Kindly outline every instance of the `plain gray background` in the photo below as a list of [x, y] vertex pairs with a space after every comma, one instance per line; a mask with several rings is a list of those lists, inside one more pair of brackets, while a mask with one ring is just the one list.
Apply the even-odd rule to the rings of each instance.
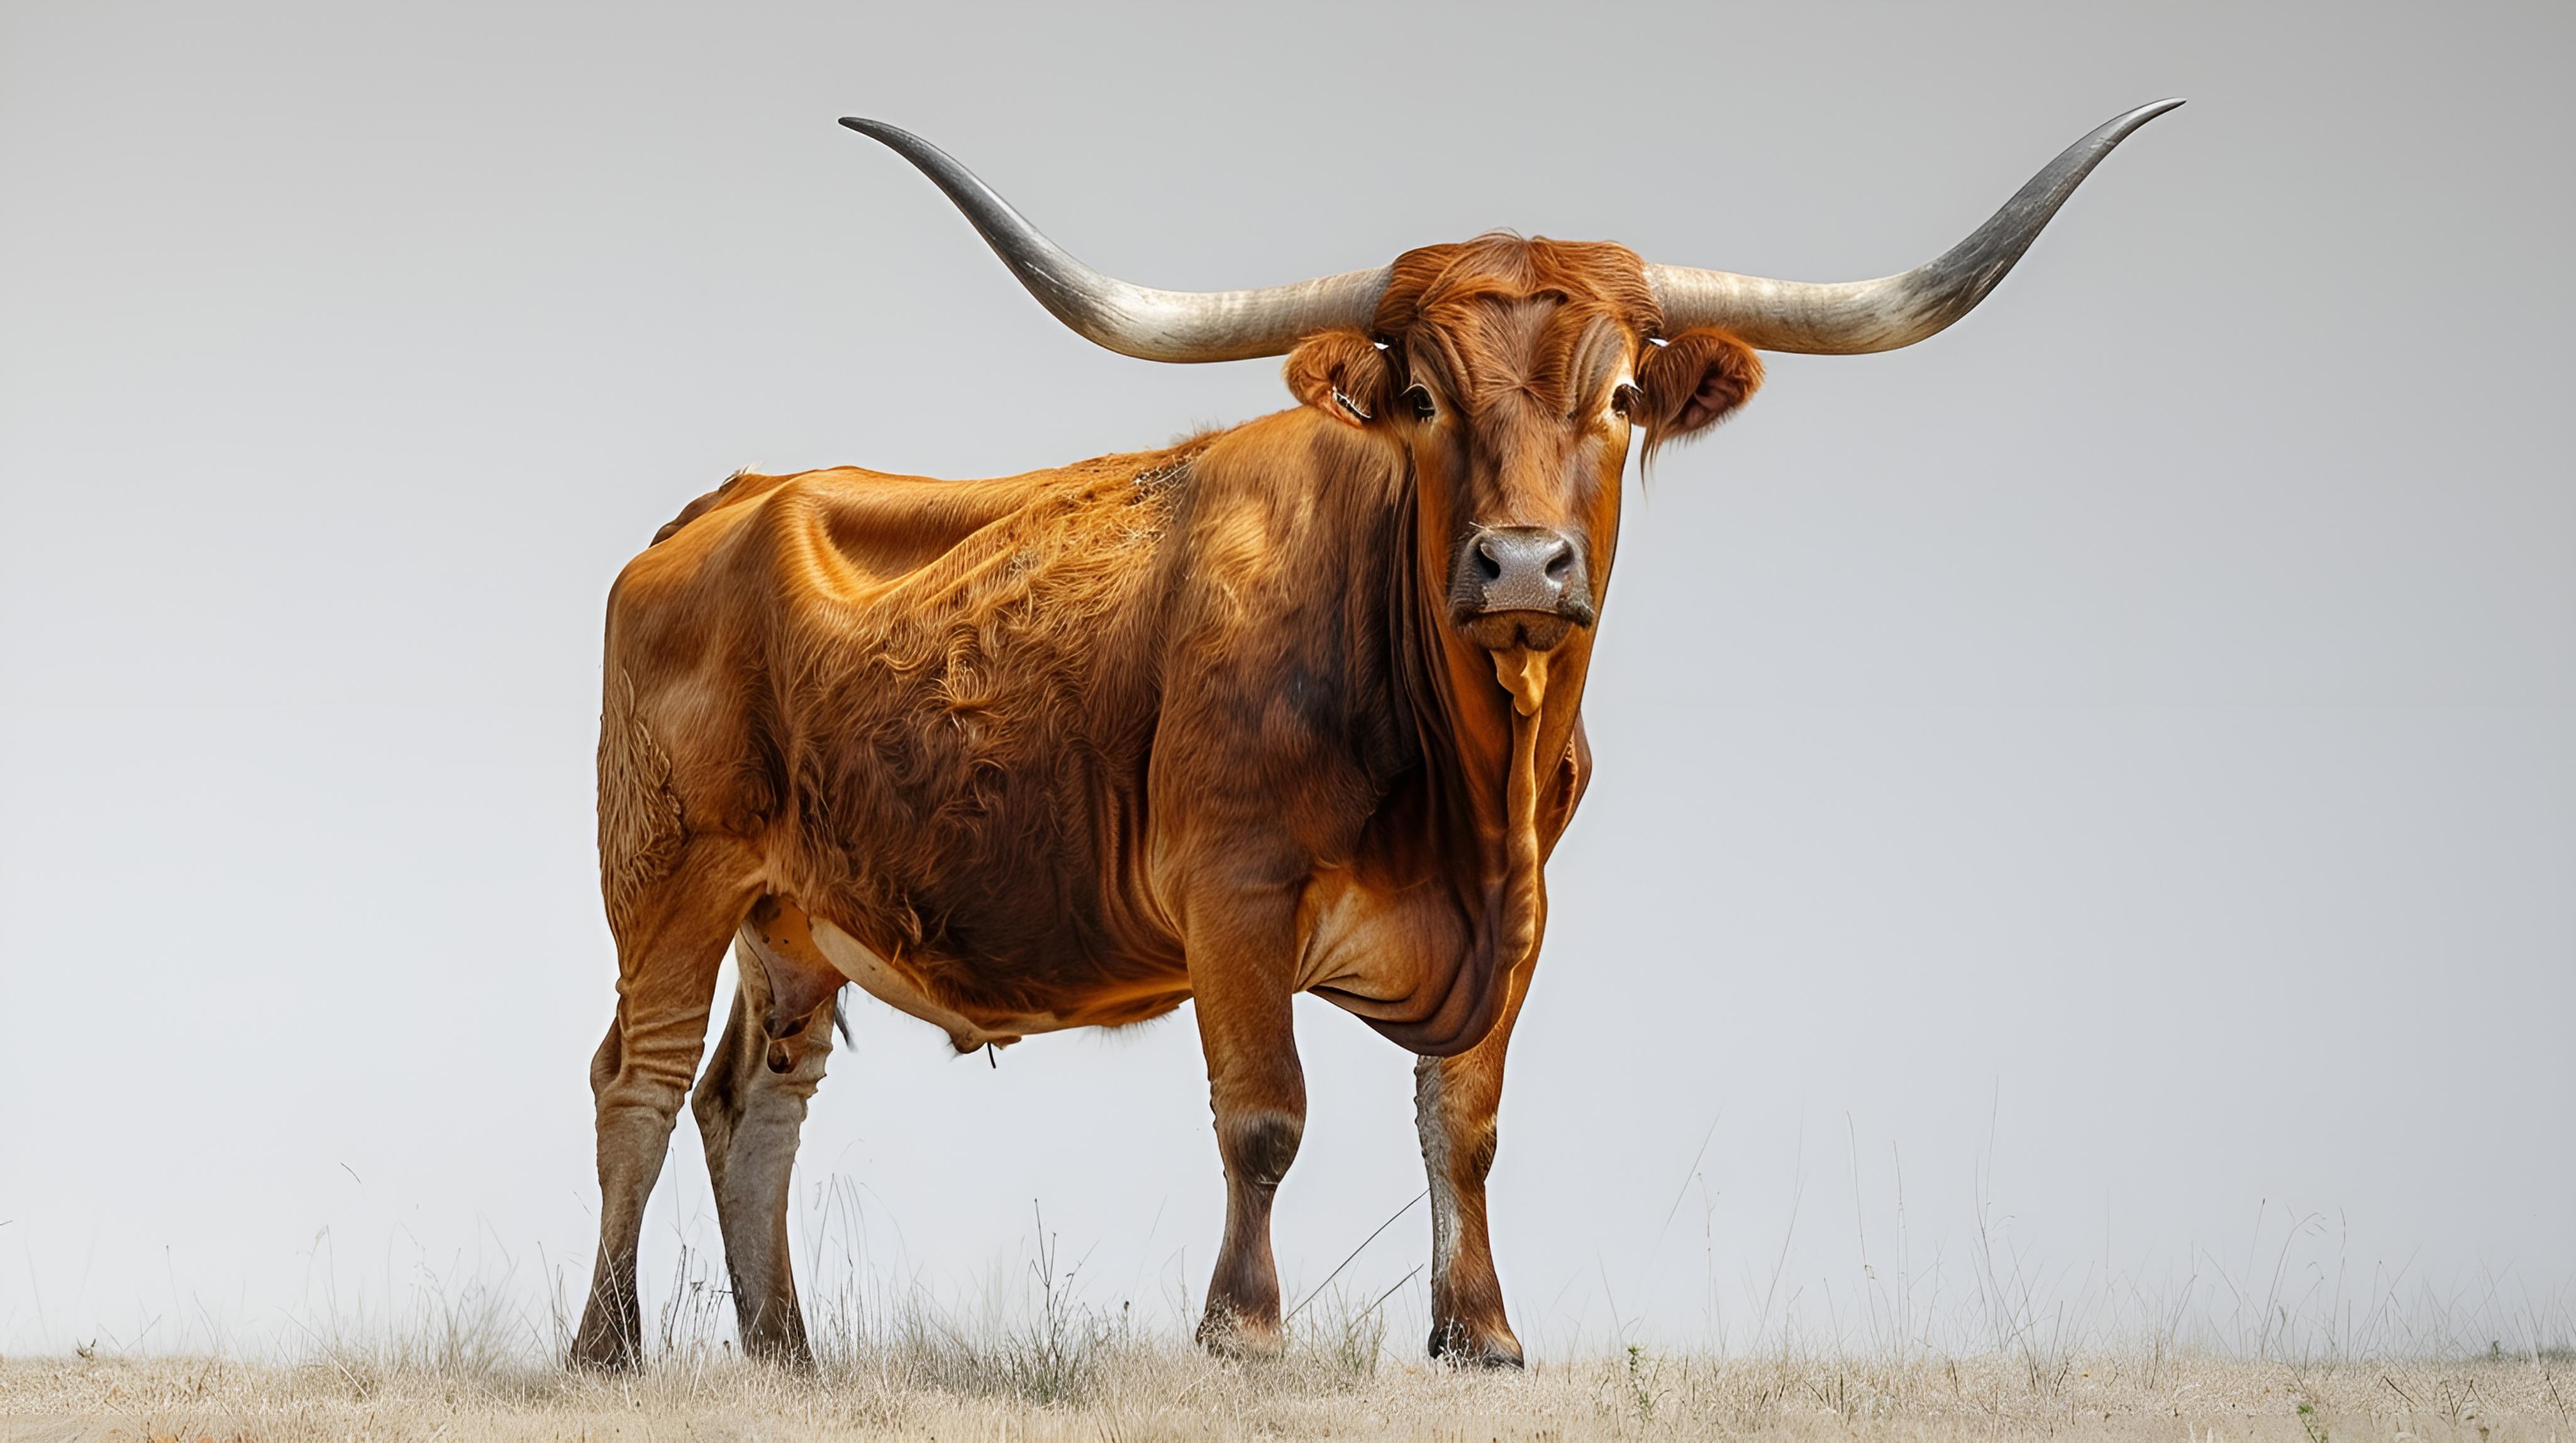
[[[1878, 358], [1780, 358], [1749, 412], [1636, 487], [1587, 707], [1601, 773], [1553, 872], [1554, 932], [1514, 1053], [1494, 1190], [1501, 1268], [1522, 1336], [1551, 1349], [1801, 1328], [1864, 1340], [1895, 1301], [1973, 1332], [1985, 1257], [2045, 1298], [2136, 1295], [2241, 1321], [2276, 1296], [2318, 1327], [2399, 1295], [2535, 1331], [2565, 1327], [2576, 1255], [2576, 486], [2569, 462], [2572, 12], [2560, 5], [1721, 6], [151, 6], [6, 0], [0, 63], [0, 1348], [275, 1339], [483, 1282], [519, 1298], [583, 1283], [593, 1234], [586, 1062], [611, 1009], [614, 966], [594, 887], [590, 784], [605, 587], [665, 518], [729, 471], [843, 464], [977, 476], [1079, 459], [1287, 404], [1271, 363], [1162, 368], [1093, 349], [1042, 314], [925, 180], [833, 118], [883, 116], [949, 147], [1081, 257], [1149, 285], [1250, 286], [1354, 267], [1491, 227], [1626, 242], [1655, 259], [1810, 279], [1874, 276], [1932, 256], [2102, 118], [2169, 93], [2191, 98], [2112, 157], [1984, 309], [1931, 344]], [[1087, 1300], [1170, 1316], [1203, 1287], [1222, 1200], [1192, 1022], [1031, 1040], [992, 1069], [863, 998], [802, 1154], [797, 1246], [819, 1277], [961, 1301], [1016, 1288], [1042, 1212]], [[1322, 1005], [1299, 1011], [1314, 1109], [1278, 1218], [1283, 1273], [1311, 1286], [1419, 1187], [1406, 1056]], [[649, 1306], [715, 1233], [686, 1120], [650, 1226]], [[1367, 1298], [1428, 1252], [1418, 1209], [1343, 1274]], [[1389, 1306], [1419, 1324], [1418, 1277]]]

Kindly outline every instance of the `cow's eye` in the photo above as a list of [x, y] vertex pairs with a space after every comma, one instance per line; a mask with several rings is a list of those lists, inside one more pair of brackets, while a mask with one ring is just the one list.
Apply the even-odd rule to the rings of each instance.
[[1426, 386], [1417, 383], [1405, 389], [1404, 396], [1417, 419], [1429, 421], [1436, 413], [1436, 407]]
[[1632, 384], [1623, 382], [1614, 387], [1610, 400], [1611, 409], [1622, 418], [1630, 418], [1639, 394], [1637, 388]]

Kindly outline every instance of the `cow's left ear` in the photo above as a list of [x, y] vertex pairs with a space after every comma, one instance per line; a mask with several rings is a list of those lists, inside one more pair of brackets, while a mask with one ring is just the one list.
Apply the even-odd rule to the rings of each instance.
[[1638, 420], [1646, 427], [1648, 453], [1668, 442], [1697, 435], [1736, 411], [1761, 385], [1764, 370], [1756, 352], [1732, 335], [1716, 328], [1692, 328], [1672, 337], [1667, 344], [1650, 347], [1637, 375], [1643, 402]]
[[1393, 374], [1382, 353], [1367, 336], [1355, 330], [1334, 330], [1310, 336], [1291, 352], [1283, 365], [1283, 376], [1296, 399], [1347, 425], [1361, 427], [1386, 414]]

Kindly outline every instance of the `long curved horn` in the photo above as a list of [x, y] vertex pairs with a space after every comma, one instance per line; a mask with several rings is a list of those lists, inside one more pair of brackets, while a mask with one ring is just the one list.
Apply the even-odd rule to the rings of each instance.
[[1789, 282], [1693, 268], [1648, 264], [1647, 278], [1663, 310], [1667, 332], [1703, 325], [1725, 328], [1753, 347], [1778, 352], [1852, 355], [1900, 348], [1930, 337], [1967, 314], [2002, 280], [2082, 180], [2112, 149], [2144, 123], [2185, 103], [2168, 99], [2121, 114], [2069, 147], [2036, 175], [1984, 225], [1940, 257], [1903, 274], [1852, 283]]
[[1052, 242], [972, 172], [923, 138], [882, 122], [845, 116], [839, 124], [884, 143], [909, 161], [944, 191], [1032, 295], [1065, 325], [1103, 347], [1140, 359], [1169, 362], [1215, 362], [1286, 354], [1302, 338], [1321, 330], [1369, 324], [1388, 281], [1388, 268], [1347, 273], [1288, 285], [1222, 292], [1168, 291], [1137, 286], [1093, 270]]

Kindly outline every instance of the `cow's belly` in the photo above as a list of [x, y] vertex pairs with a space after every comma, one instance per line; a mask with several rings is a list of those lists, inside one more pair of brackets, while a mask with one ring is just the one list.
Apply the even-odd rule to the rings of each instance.
[[839, 972], [883, 1003], [947, 1031], [956, 1050], [963, 1052], [988, 1044], [1005, 1044], [1031, 1034], [1054, 1031], [1077, 1024], [1054, 1014], [990, 1014], [972, 1018], [927, 995], [910, 977], [843, 930], [822, 918], [813, 918], [810, 927], [816, 947]]

